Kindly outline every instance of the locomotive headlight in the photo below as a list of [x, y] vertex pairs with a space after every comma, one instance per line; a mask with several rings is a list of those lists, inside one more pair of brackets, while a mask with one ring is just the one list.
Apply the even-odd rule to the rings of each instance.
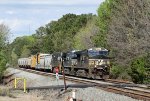
[[89, 61], [89, 65], [94, 65], [95, 62], [93, 61]]

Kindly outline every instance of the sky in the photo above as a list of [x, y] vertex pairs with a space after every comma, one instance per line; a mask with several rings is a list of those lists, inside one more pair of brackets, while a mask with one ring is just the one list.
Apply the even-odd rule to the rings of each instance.
[[10, 28], [10, 32], [13, 33], [8, 37], [10, 37], [10, 41], [12, 41], [17, 37], [21, 36], [34, 34], [36, 29], [37, 29], [41, 26], [43, 26], [48, 23], [54, 20], [56, 21], [64, 15], [68, 13], [79, 14], [86, 14], [90, 13], [97, 14], [97, 10], [99, 6], [104, 0], [0, 0], [0, 24], [2, 23], [6, 25]]

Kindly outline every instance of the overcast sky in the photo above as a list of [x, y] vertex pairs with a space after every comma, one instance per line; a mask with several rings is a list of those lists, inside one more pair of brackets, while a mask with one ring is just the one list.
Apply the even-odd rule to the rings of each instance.
[[11, 29], [11, 33], [13, 33], [11, 36], [11, 40], [19, 36], [28, 35], [35, 33], [35, 30], [41, 26], [44, 25], [53, 20], [56, 20], [62, 17], [62, 15], [64, 15], [68, 13], [80, 14], [84, 13], [85, 14], [91, 13], [95, 14], [97, 13], [97, 9], [100, 3], [104, 1], [105, 0], [0, 0], [0, 23], [3, 23], [7, 25]]

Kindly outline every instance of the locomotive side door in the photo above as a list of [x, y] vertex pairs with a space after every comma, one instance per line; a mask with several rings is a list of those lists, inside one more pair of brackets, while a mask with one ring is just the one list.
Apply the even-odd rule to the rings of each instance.
[[80, 64], [81, 62], [81, 67], [84, 68], [88, 68], [88, 56], [85, 54], [81, 55], [80, 59], [81, 57], [81, 61]]

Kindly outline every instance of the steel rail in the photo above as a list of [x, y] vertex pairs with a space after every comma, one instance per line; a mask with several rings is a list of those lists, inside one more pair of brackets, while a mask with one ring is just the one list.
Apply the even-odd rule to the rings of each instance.
[[[135, 86], [135, 84], [123, 82], [117, 82], [116, 79], [113, 83], [113, 80], [104, 81], [104, 83], [103, 84], [98, 82], [95, 80], [90, 80], [79, 78], [74, 77], [66, 76], [66, 80], [79, 83], [88, 84], [92, 84], [99, 88], [104, 89], [102, 90], [109, 91], [115, 93], [117, 93], [125, 95], [138, 99], [143, 100], [150, 101], [150, 95], [148, 91], [144, 91], [146, 90], [150, 90], [149, 89], [148, 87], [142, 87], [137, 85]], [[49, 76], [55, 77], [55, 74], [51, 73], [48, 73], [34, 70], [21, 68], [17, 68], [17, 69], [25, 71], [32, 73], [35, 73], [40, 75]], [[129, 88], [125, 88], [128, 87], [137, 87], [141, 89], [143, 89], [143, 92], [142, 90], [138, 90]], [[63, 79], [62, 75], [60, 75], [60, 79]], [[104, 84], [107, 83], [109, 84]]]
[[107, 91], [114, 92], [120, 94], [121, 94], [132, 97], [133, 98], [146, 101], [150, 101], [150, 94], [146, 92], [137, 90], [130, 89], [124, 88], [125, 89], [121, 88], [109, 87], [108, 86]]

